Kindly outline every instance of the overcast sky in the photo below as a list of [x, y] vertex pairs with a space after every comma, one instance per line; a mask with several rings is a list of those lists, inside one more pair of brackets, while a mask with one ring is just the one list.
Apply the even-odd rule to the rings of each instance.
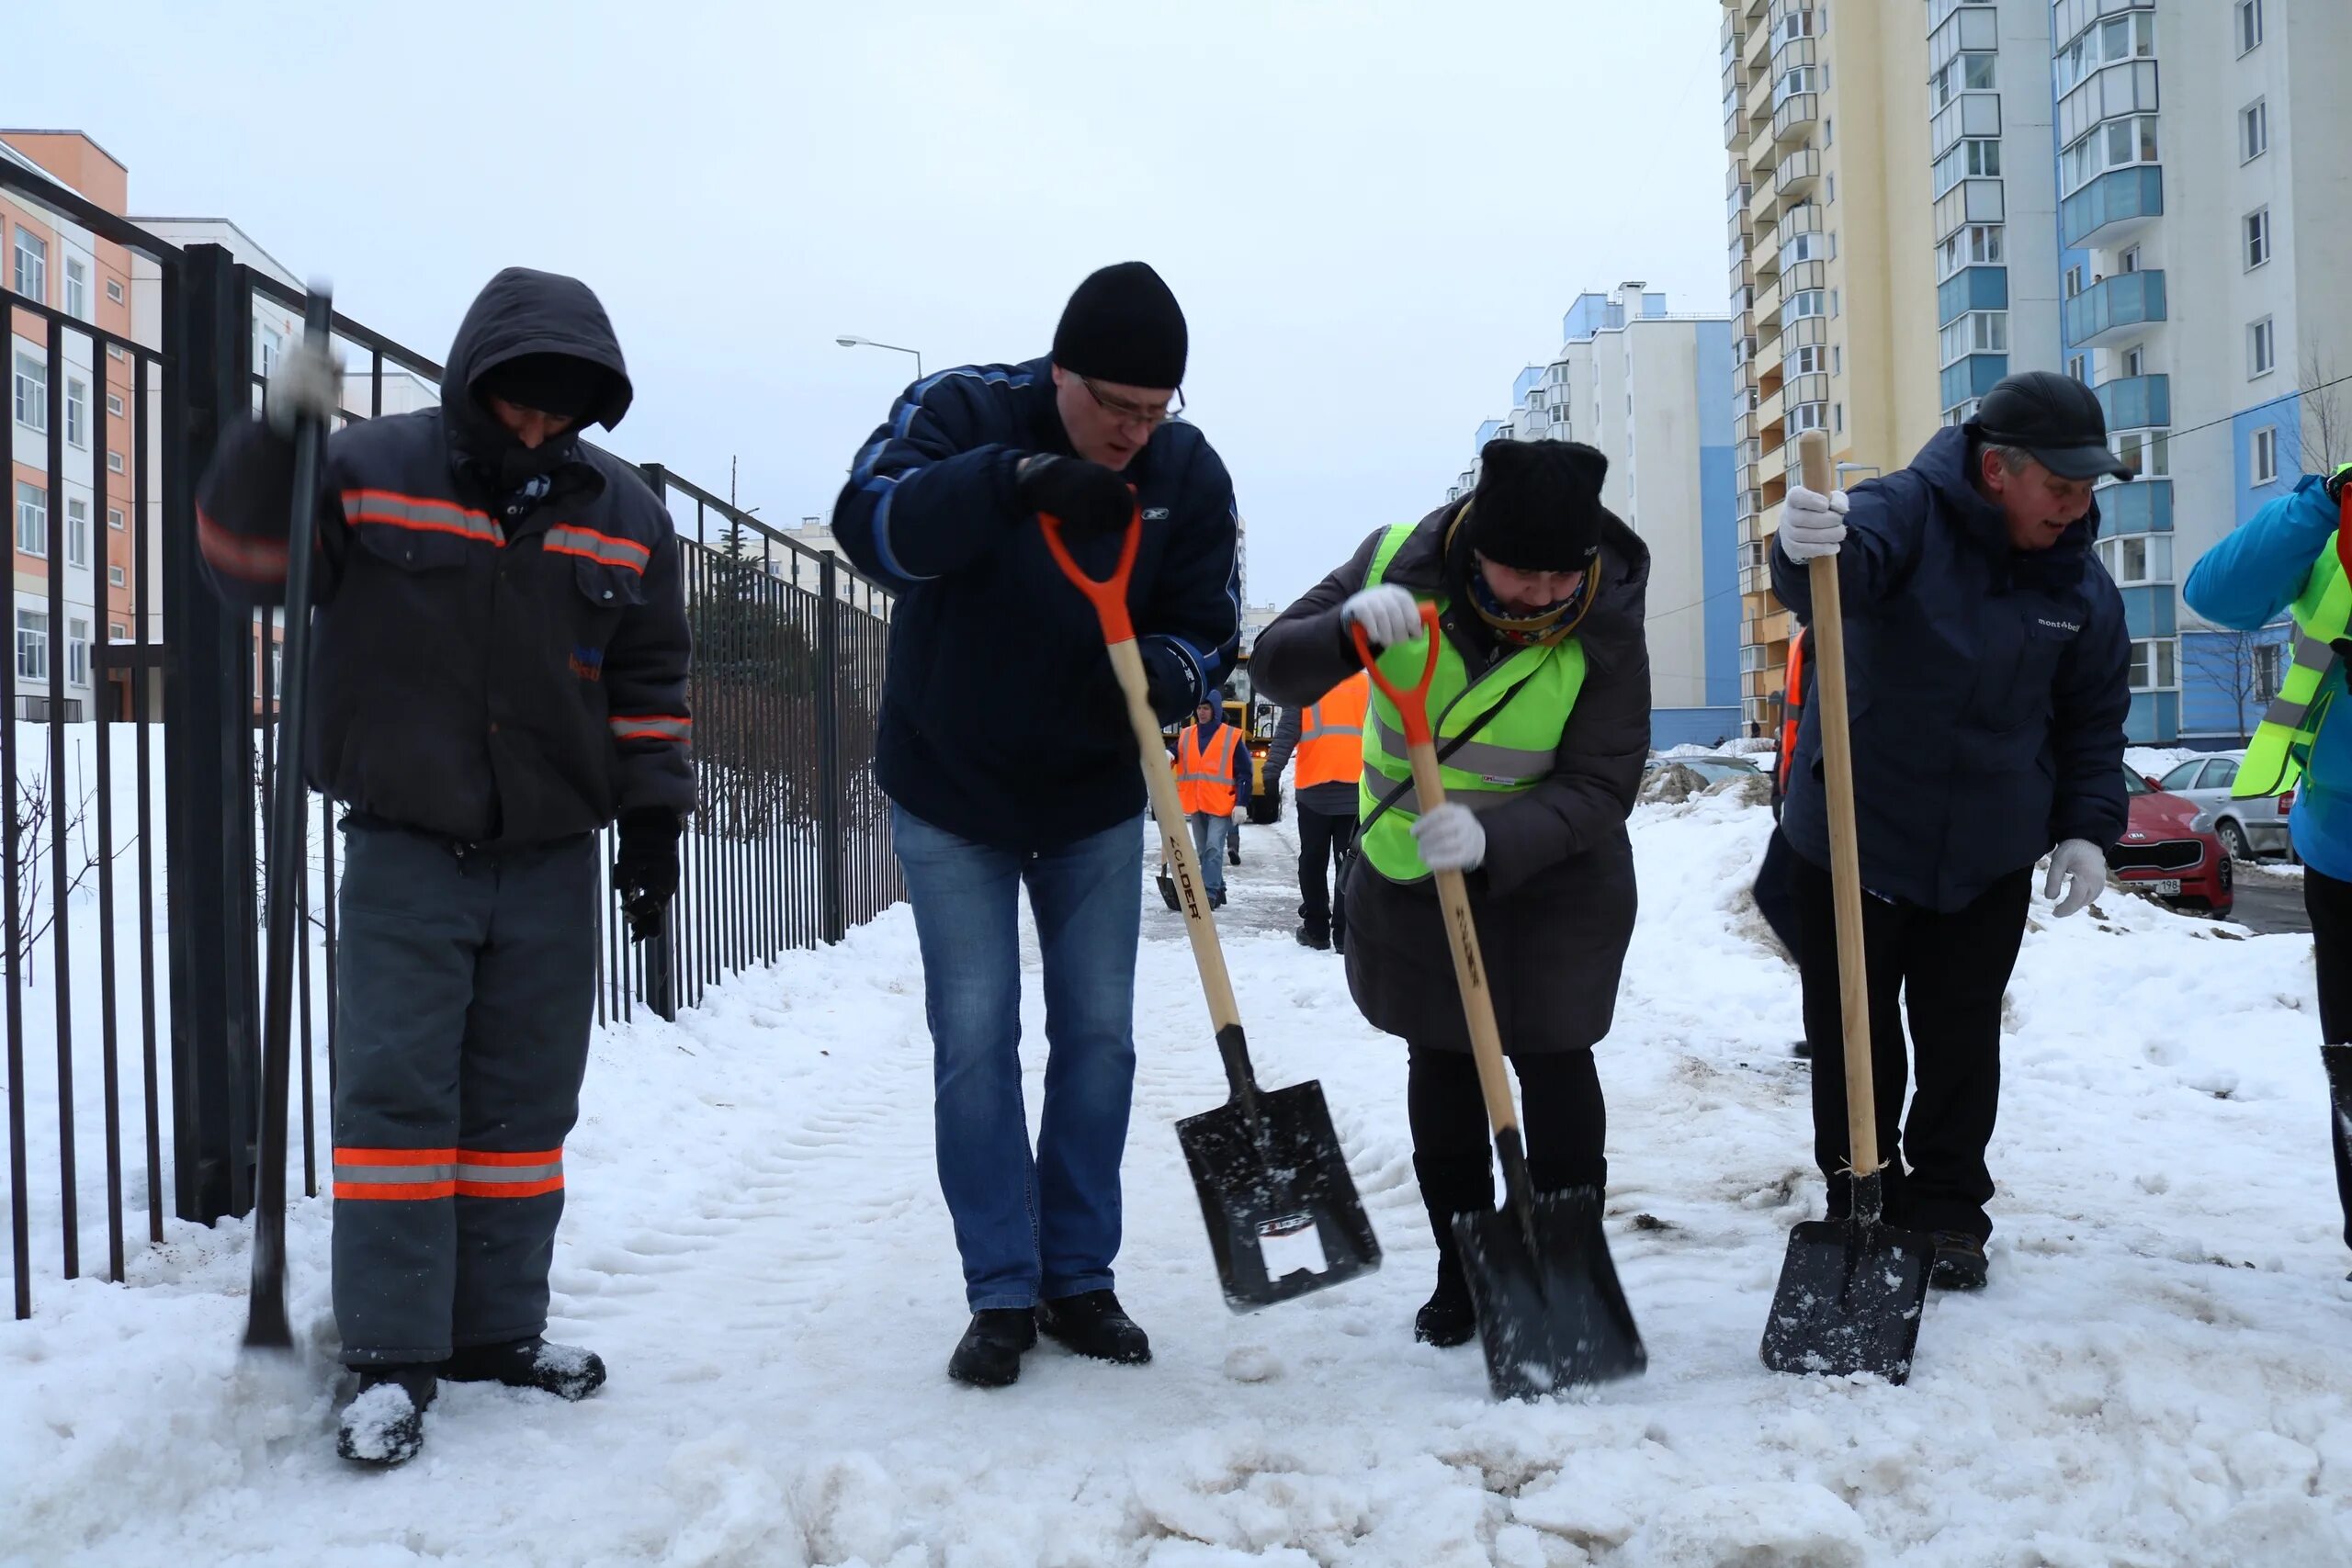
[[438, 358], [472, 293], [502, 265], [526, 264], [587, 278], [615, 316], [639, 394], [612, 445], [724, 491], [729, 454], [741, 457], [741, 500], [783, 524], [827, 510], [852, 456], [912, 370], [904, 356], [835, 345], [842, 333], [919, 347], [927, 369], [1042, 355], [1070, 288], [1097, 265], [1141, 257], [1168, 277], [1191, 321], [1190, 412], [1228, 462], [1250, 527], [1250, 599], [1288, 602], [1377, 525], [1424, 512], [1467, 461], [1476, 423], [1503, 410], [1515, 371], [1556, 349], [1559, 318], [1578, 290], [1644, 278], [1680, 310], [1722, 310], [1726, 273], [1715, 6], [1710, 0], [1546, 0], [1532, 5], [928, 0], [722, 5], [694, 1], [125, 4], [17, 6], [6, 29], [13, 60], [0, 117], [12, 126], [84, 129], [129, 167], [134, 213], [229, 217], [296, 273], [331, 276], [343, 310]]

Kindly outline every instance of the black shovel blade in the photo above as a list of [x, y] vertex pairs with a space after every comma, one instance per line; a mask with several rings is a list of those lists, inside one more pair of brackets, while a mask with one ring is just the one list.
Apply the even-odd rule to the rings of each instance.
[[1646, 1353], [1617, 1277], [1601, 1224], [1601, 1195], [1596, 1188], [1580, 1188], [1532, 1197], [1533, 1249], [1514, 1207], [1457, 1214], [1453, 1221], [1476, 1311], [1492, 1393], [1498, 1398], [1534, 1399], [1566, 1390], [1639, 1374], [1646, 1368]]
[[1256, 1125], [1238, 1102], [1177, 1122], [1178, 1135], [1193, 1176], [1227, 1305], [1241, 1313], [1310, 1293], [1378, 1269], [1381, 1252], [1340, 1148], [1319, 1082], [1256, 1092]]
[[1934, 1240], [1925, 1233], [1898, 1229], [1873, 1219], [1832, 1219], [1803, 1222], [1794, 1226], [1761, 1345], [1762, 1363], [1776, 1371], [1838, 1375], [1871, 1372], [1896, 1385], [1907, 1381], [1916, 1351], [1933, 1260]]
[[1173, 877], [1164, 866], [1158, 874], [1156, 880], [1159, 892], [1168, 909], [1172, 912], [1180, 912], [1182, 907]]

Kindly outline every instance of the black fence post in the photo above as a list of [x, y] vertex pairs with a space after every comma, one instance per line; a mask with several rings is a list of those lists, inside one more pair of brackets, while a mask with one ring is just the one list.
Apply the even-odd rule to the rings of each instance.
[[251, 753], [253, 721], [250, 667], [253, 617], [227, 607], [211, 592], [198, 559], [194, 500], [196, 482], [221, 432], [251, 410], [248, 311], [240, 268], [222, 246], [188, 246], [180, 288], [166, 292], [165, 306], [165, 377], [178, 383], [186, 426], [166, 433], [163, 462], [163, 593], [168, 645], [164, 665], [165, 802], [175, 1213], [204, 1224], [247, 1212], [252, 1205], [259, 1035], [254, 1003], [258, 963]]
[[843, 818], [846, 807], [841, 753], [840, 682], [841, 649], [839, 589], [835, 557], [829, 552], [820, 558], [819, 646], [816, 676], [819, 739], [820, 938], [830, 945], [844, 938], [848, 926], [843, 891]]

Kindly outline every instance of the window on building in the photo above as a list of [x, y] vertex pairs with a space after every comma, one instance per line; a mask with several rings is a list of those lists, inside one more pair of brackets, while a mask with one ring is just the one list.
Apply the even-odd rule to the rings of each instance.
[[274, 328], [263, 326], [258, 329], [257, 361], [257, 372], [266, 378], [272, 374], [284, 351], [285, 342], [284, 333]]
[[109, 507], [107, 513], [107, 524], [110, 530], [119, 531], [125, 527], [125, 516], [121, 509]]
[[125, 623], [108, 622], [108, 637], [110, 642], [130, 641], [129, 628]]
[[122, 417], [125, 406], [122, 399], [119, 395], [109, 393], [106, 399], [108, 415], [115, 417]]
[[2250, 378], [2259, 378], [2276, 369], [2276, 349], [2273, 320], [2267, 317], [2251, 324], [2248, 329]]
[[2172, 639], [2144, 639], [2132, 642], [2128, 682], [2132, 692], [2170, 691], [2177, 688], [2177, 643]]
[[64, 307], [68, 314], [75, 319], [85, 321], [90, 317], [87, 281], [87, 265], [80, 259], [69, 256], [65, 263], [65, 291]]
[[1969, 265], [2001, 265], [2004, 257], [2004, 229], [1998, 224], [1968, 225], [1947, 238], [1939, 247], [1939, 280]]
[[1806, 344], [1799, 347], [1785, 360], [1786, 373], [1795, 375], [1805, 375], [1821, 373], [1826, 368], [1827, 359], [1826, 348], [1820, 344]]
[[49, 619], [46, 613], [19, 607], [16, 612], [17, 671], [19, 680], [46, 681], [49, 673]]
[[2153, 115], [2120, 118], [2098, 126], [2066, 148], [2062, 156], [2062, 183], [2064, 192], [2071, 195], [2101, 174], [2114, 169], [2159, 162], [2158, 116]]
[[1842, 401], [1833, 405], [1833, 423], [1835, 432], [1842, 434], [1844, 430]]
[[2136, 244], [2125, 248], [2119, 254], [2119, 271], [2124, 275], [2135, 274], [2141, 270], [2142, 261], [2142, 248]]
[[1832, 370], [1833, 376], [1842, 376], [1842, 345], [1833, 345], [1831, 350]]
[[2245, 216], [2242, 223], [2242, 236], [2244, 246], [2244, 265], [2248, 271], [2267, 264], [2271, 254], [2271, 238], [2269, 214], [2266, 207]]
[[2067, 373], [2069, 377], [2086, 385], [2090, 383], [2089, 356], [2082, 355], [2070, 355], [2067, 361]]
[[107, 296], [110, 302], [119, 304], [125, 302], [125, 291], [119, 280], [108, 277], [105, 286]]
[[2102, 66], [2133, 58], [2149, 58], [2154, 54], [2154, 17], [2151, 12], [2142, 11], [2131, 16], [2116, 16], [2086, 30], [2057, 59], [2057, 91], [2062, 97], [2090, 73]]
[[1786, 427], [1788, 436], [1792, 437], [1808, 431], [1826, 429], [1828, 420], [1828, 405], [1818, 402], [1793, 405], [1788, 410]]
[[109, 449], [107, 456], [107, 464], [110, 472], [119, 474], [125, 472], [125, 465], [123, 456], [119, 451]]
[[1930, 90], [1933, 107], [1941, 108], [1962, 91], [1990, 90], [1996, 85], [1996, 53], [1986, 51], [1958, 53], [1930, 78]]
[[2275, 482], [2278, 478], [2278, 446], [2276, 427], [2265, 425], [2251, 432], [2249, 459], [2253, 485], [2261, 486]]
[[2254, 699], [2256, 703], [2266, 705], [2276, 699], [2279, 694], [2287, 663], [2287, 649], [2281, 644], [2257, 644], [2253, 650]]
[[13, 264], [13, 291], [42, 304], [47, 304], [46, 281], [48, 243], [20, 226], [14, 230]]
[[2137, 378], [2143, 374], [2144, 359], [2144, 348], [2136, 344], [2124, 351], [2120, 360], [2122, 376], [2126, 378]]
[[87, 568], [89, 555], [89, 522], [87, 502], [79, 498], [69, 498], [67, 502], [67, 559], [69, 565]]
[[2085, 268], [2079, 264], [2068, 267], [2064, 274], [2064, 292], [2065, 298], [2070, 299], [2078, 297], [2083, 290]]
[[1837, 201], [1837, 175], [1832, 172], [1825, 177], [1825, 206], [1834, 206]]
[[17, 486], [17, 546], [20, 552], [44, 558], [48, 552], [48, 502], [46, 490], [33, 483], [19, 479]]
[[1829, 237], [1825, 231], [1815, 231], [1791, 237], [1780, 254], [1783, 267], [1809, 261], [1826, 260], [1830, 254]]
[[2241, 56], [2259, 45], [2265, 39], [2263, 0], [2238, 0], [2235, 8], [2238, 51]]
[[68, 647], [67, 681], [70, 685], [85, 688], [89, 683], [90, 652], [89, 622], [79, 618], [70, 618], [68, 622]]
[[126, 570], [121, 565], [109, 565], [107, 576], [110, 586], [119, 587], [126, 586]]
[[1972, 354], [2003, 354], [2007, 351], [2007, 311], [1973, 311], [1962, 314], [1941, 330], [1941, 364], [1948, 366]]
[[1823, 147], [1825, 151], [1835, 146], [1834, 117], [1825, 117], [1824, 123]]
[[2239, 113], [2241, 162], [2250, 162], [2267, 152], [2268, 140], [2267, 133], [2267, 100], [2258, 99]]
[[2136, 479], [2154, 479], [2168, 477], [2168, 433], [2162, 430], [2130, 430], [2110, 433], [2109, 447]]
[[2100, 559], [2118, 584], [2126, 586], [2169, 582], [2172, 579], [2172, 536], [2165, 534], [2122, 536], [2099, 541], [2097, 550]]
[[35, 433], [47, 432], [49, 393], [47, 367], [43, 360], [33, 355], [19, 350], [15, 356], [13, 386], [14, 389], [14, 416], [17, 422]]
[[87, 388], [85, 382], [69, 378], [66, 383], [65, 413], [65, 434], [68, 444], [77, 447], [86, 446], [88, 438], [87, 426]]
[[1824, 316], [1827, 313], [1826, 292], [1821, 289], [1807, 289], [1792, 294], [1783, 304], [1781, 314], [1783, 329], [1798, 321]]
[[2000, 141], [1996, 139], [1962, 139], [1937, 159], [1933, 166], [1933, 195], [1939, 197], [1963, 178], [2000, 175]]
[[1783, 73], [1775, 80], [1772, 97], [1773, 107], [1777, 108], [1792, 96], [1822, 91], [1826, 85], [1823, 67], [1816, 64], [1795, 67]]

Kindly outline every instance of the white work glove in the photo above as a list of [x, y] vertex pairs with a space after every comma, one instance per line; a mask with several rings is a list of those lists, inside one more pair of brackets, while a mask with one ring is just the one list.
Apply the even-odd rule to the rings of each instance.
[[1800, 485], [1788, 490], [1777, 536], [1783, 553], [1792, 562], [1804, 563], [1818, 558], [1836, 556], [1846, 536], [1845, 517], [1849, 507], [1845, 492], [1816, 493]]
[[1356, 592], [1341, 604], [1343, 623], [1363, 626], [1369, 642], [1377, 649], [1413, 639], [1423, 630], [1419, 603], [1408, 590], [1394, 584], [1382, 584]]
[[[2043, 897], [2057, 901], [2053, 916], [2064, 919], [2082, 911], [2107, 885], [2107, 858], [2099, 847], [2090, 841], [2074, 839], [2058, 843], [2050, 855], [2050, 868], [2043, 888]], [[2061, 888], [2070, 877], [2073, 881], [2061, 900]]]
[[325, 341], [304, 338], [286, 351], [266, 383], [265, 401], [266, 416], [274, 432], [289, 438], [300, 417], [311, 416], [330, 423], [339, 408], [343, 369]]
[[1482, 863], [1486, 846], [1485, 830], [1475, 812], [1459, 803], [1446, 802], [1431, 808], [1413, 824], [1412, 830], [1422, 862], [1433, 871], [1473, 871]]

